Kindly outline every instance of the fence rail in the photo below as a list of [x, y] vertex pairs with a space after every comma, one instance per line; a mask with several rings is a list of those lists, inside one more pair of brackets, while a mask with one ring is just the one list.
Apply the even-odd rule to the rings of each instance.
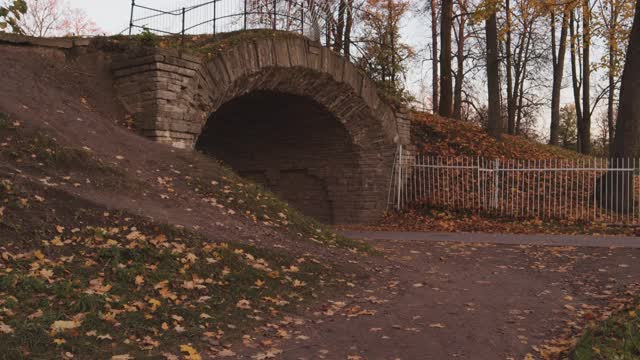
[[531, 218], [567, 220], [578, 222], [601, 222], [615, 224], [640, 224], [640, 159], [630, 158], [549, 159], [541, 160], [488, 159], [477, 157], [440, 157], [406, 154], [401, 147], [396, 155], [389, 192], [389, 205], [400, 210], [415, 206], [440, 207], [455, 210], [521, 219]]

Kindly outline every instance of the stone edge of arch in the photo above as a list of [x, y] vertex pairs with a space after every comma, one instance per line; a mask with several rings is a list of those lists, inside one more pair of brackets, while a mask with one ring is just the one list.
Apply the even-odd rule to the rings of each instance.
[[399, 144], [410, 144], [411, 126], [407, 109], [391, 107], [378, 96], [375, 83], [352, 64], [329, 49], [302, 37], [284, 37], [280, 38], [258, 38], [240, 42], [209, 59], [183, 54], [177, 51], [164, 49], [150, 49], [132, 54], [115, 55], [112, 62], [112, 70], [117, 95], [129, 113], [133, 115], [138, 129], [146, 136], [156, 141], [180, 148], [193, 148], [205, 119], [194, 121], [193, 117], [208, 116], [208, 109], [198, 109], [199, 102], [216, 102], [212, 95], [218, 92], [215, 82], [223, 82], [227, 85], [242, 77], [267, 67], [302, 68], [330, 75], [334, 81], [349, 85], [354, 95], [360, 98], [379, 122], [389, 142]]

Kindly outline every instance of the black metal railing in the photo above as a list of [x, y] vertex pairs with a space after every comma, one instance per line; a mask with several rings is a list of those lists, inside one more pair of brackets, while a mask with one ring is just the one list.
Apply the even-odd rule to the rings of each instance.
[[[130, 35], [145, 31], [166, 35], [180, 36], [183, 42], [186, 35], [217, 34], [243, 30], [266, 29], [294, 32], [330, 47], [343, 41], [336, 41], [338, 25], [332, 16], [337, 12], [328, 0], [178, 0], [169, 10], [153, 8], [150, 4], [151, 0], [132, 0], [130, 21], [128, 30]], [[365, 52], [356, 41], [352, 41], [348, 54], [343, 54], [353, 62], [362, 66], [368, 62]], [[352, 8], [352, 16], [355, 20], [367, 13], [362, 8]], [[358, 37], [359, 28], [353, 27], [352, 32], [353, 40]]]
[[170, 10], [157, 9], [136, 0], [132, 0], [129, 35], [136, 31], [148, 31], [168, 35], [215, 34], [240, 30], [261, 29], [268, 29], [295, 32], [301, 34], [314, 40], [323, 42], [330, 41], [331, 24], [321, 12], [321, 8], [306, 0], [217, 0], [193, 3], [183, 2], [183, 5]]

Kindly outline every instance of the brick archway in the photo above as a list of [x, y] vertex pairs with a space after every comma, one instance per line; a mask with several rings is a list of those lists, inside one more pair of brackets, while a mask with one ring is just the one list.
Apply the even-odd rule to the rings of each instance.
[[[341, 223], [370, 221], [381, 215], [385, 206], [390, 170], [396, 145], [409, 142], [409, 125], [405, 118], [397, 116], [391, 108], [378, 97], [374, 83], [350, 63], [330, 50], [303, 38], [285, 36], [241, 41], [207, 59], [159, 51], [132, 59], [114, 62], [116, 85], [124, 103], [135, 116], [142, 133], [157, 141], [184, 148], [198, 147], [220, 156], [245, 176], [258, 178], [304, 211], [325, 221]], [[328, 134], [303, 156], [292, 156], [292, 151], [282, 151], [265, 162], [278, 157], [283, 160], [273, 168], [249, 166], [230, 154], [220, 155], [227, 150], [218, 145], [223, 142], [207, 129], [219, 127], [233, 135], [236, 142], [249, 141], [248, 136], [243, 139], [241, 131], [233, 131], [234, 117], [228, 114], [243, 108], [255, 95], [271, 97], [271, 102], [281, 101], [283, 107], [287, 106], [287, 99], [304, 105], [298, 112], [316, 114], [305, 120], [318, 122], [340, 134], [339, 141], [347, 144], [340, 149]], [[296, 128], [289, 113], [278, 125], [281, 133], [286, 133], [305, 144], [305, 127], [298, 126], [294, 133], [286, 129]], [[305, 197], [302, 191], [285, 194], [275, 179], [281, 179], [286, 183], [306, 183], [313, 196]], [[323, 160], [321, 156], [348, 159], [338, 164]], [[230, 124], [226, 129], [208, 122], [222, 119]], [[257, 117], [260, 112], [244, 112], [243, 117]], [[264, 114], [274, 124], [279, 120]], [[308, 167], [300, 161], [307, 159]], [[315, 206], [325, 210], [313, 211]]]

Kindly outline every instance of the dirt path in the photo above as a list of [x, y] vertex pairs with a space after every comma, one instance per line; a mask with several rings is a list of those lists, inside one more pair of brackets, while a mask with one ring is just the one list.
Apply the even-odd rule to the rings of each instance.
[[640, 237], [634, 236], [608, 236], [586, 235], [572, 235], [560, 234], [556, 235], [542, 234], [511, 234], [477, 233], [427, 232], [405, 232], [383, 231], [344, 231], [344, 235], [355, 239], [372, 240], [426, 241], [431, 242], [451, 242], [526, 245], [567, 246], [596, 247], [613, 247], [640, 248]]
[[637, 292], [640, 270], [640, 249], [577, 247], [552, 247], [525, 245], [481, 244], [392, 240], [374, 240], [375, 245], [386, 253], [385, 262], [364, 264], [372, 275], [368, 283], [356, 287], [347, 297], [319, 308], [303, 325], [293, 329], [284, 341], [274, 345], [283, 351], [279, 357], [286, 359], [522, 359], [530, 354], [534, 360], [566, 343], [570, 335], [579, 333], [583, 320], [596, 318], [602, 309], [625, 301]]

